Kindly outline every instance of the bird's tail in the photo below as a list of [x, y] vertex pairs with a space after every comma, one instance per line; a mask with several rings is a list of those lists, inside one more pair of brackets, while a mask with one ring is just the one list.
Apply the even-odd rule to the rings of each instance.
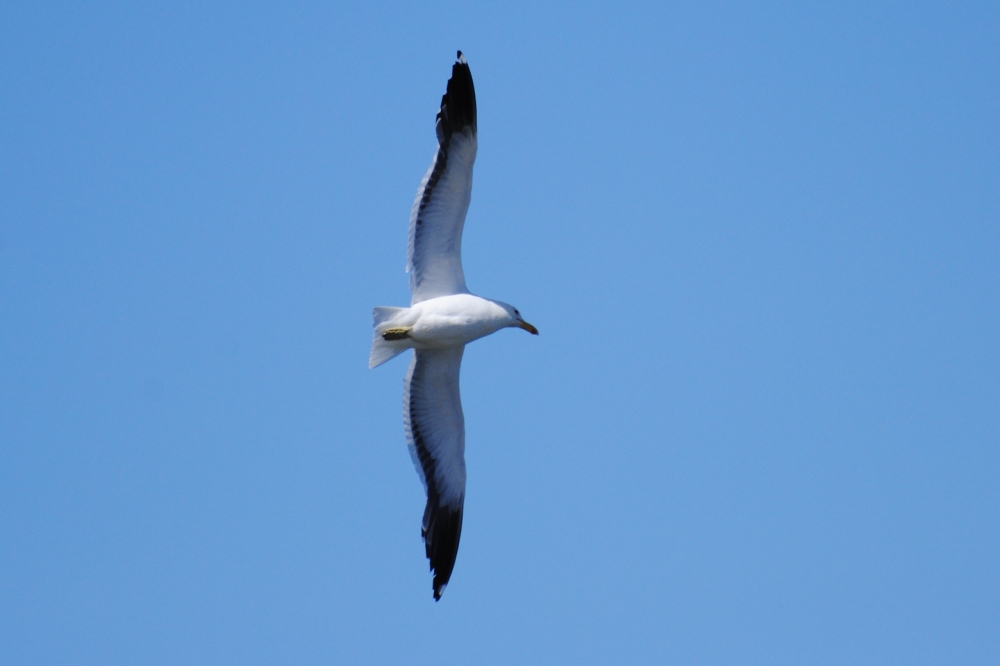
[[[374, 368], [390, 360], [408, 349], [412, 347], [402, 328], [396, 334], [393, 328], [392, 321], [399, 313], [404, 312], [408, 308], [389, 307], [379, 306], [374, 308], [373, 315], [373, 324], [375, 331], [369, 364], [369, 368]], [[388, 331], [390, 335], [385, 335]]]

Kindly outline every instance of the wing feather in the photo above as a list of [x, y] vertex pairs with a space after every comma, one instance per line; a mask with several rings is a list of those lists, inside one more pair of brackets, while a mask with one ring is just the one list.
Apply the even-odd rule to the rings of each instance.
[[416, 350], [406, 378], [404, 390], [404, 422], [410, 452], [427, 492], [427, 500], [422, 527], [422, 533], [431, 570], [434, 574], [433, 586], [435, 599], [439, 599], [450, 578], [456, 560], [462, 525], [466, 476], [464, 455], [465, 432], [459, 385], [460, 366], [465, 346], [440, 349]]
[[436, 129], [439, 145], [431, 166], [420, 185], [411, 213], [407, 269], [410, 273], [410, 283], [413, 304], [436, 297], [468, 292], [461, 260], [461, 246], [464, 223], [471, 199], [473, 168], [477, 151], [477, 117], [475, 91], [470, 69], [460, 51], [436, 118]]

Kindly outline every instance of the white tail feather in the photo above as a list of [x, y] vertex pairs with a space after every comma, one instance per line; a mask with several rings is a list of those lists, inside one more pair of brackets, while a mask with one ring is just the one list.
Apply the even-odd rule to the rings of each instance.
[[379, 306], [373, 309], [373, 324], [375, 331], [369, 364], [369, 368], [374, 368], [390, 360], [411, 347], [408, 340], [385, 341], [382, 337], [384, 330], [392, 327], [391, 322], [398, 314], [407, 310], [406, 308]]
[[398, 314], [408, 309], [408, 308], [381, 306], [376, 306], [373, 311], [373, 325], [376, 329], [381, 324], [389, 323]]

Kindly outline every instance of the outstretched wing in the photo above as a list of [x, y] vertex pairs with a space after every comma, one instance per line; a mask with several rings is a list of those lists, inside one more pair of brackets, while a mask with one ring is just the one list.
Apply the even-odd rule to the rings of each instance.
[[459, 375], [464, 346], [416, 351], [405, 381], [404, 398], [404, 423], [411, 455], [426, 488], [427, 503], [423, 519], [422, 532], [431, 569], [434, 573], [433, 586], [435, 600], [439, 599], [450, 578], [456, 559], [462, 526], [466, 473], [464, 456], [465, 432], [459, 387]]
[[436, 128], [439, 146], [432, 165], [421, 183], [411, 213], [407, 271], [411, 272], [410, 283], [413, 304], [436, 297], [468, 292], [461, 261], [461, 245], [463, 228], [471, 197], [473, 170], [477, 149], [477, 127], [475, 91], [469, 66], [460, 50], [437, 117]]

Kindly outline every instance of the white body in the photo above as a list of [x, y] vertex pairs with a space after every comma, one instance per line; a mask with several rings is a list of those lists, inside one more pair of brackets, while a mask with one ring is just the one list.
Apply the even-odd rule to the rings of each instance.
[[[456, 294], [422, 301], [408, 308], [378, 308], [376, 312], [375, 337], [369, 366], [374, 368], [408, 349], [438, 349], [463, 345], [496, 332], [502, 328], [519, 325], [518, 318], [512, 317], [508, 305], [470, 294]], [[408, 337], [402, 340], [386, 341], [381, 338], [386, 329], [409, 328]], [[379, 318], [379, 310], [385, 314], [387, 318]]]

